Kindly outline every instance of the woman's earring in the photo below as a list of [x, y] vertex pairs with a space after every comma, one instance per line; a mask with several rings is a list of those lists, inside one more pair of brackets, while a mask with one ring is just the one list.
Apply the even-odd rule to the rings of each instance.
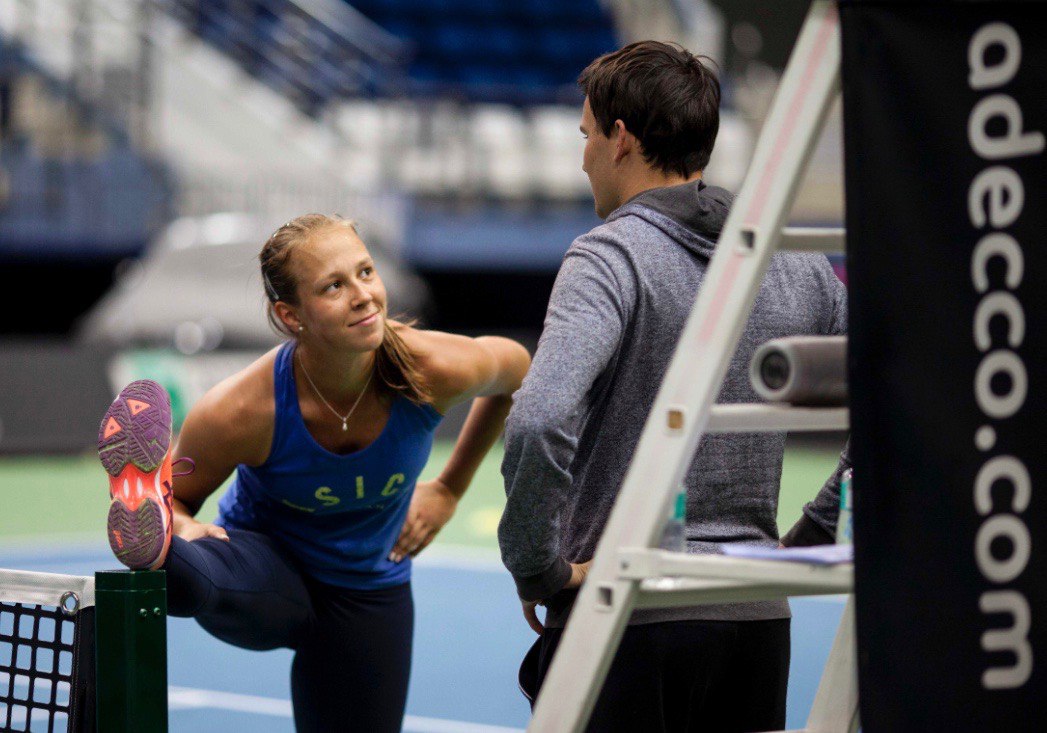
[[297, 330], [300, 332], [304, 331], [304, 327], [303, 325], [299, 325]]

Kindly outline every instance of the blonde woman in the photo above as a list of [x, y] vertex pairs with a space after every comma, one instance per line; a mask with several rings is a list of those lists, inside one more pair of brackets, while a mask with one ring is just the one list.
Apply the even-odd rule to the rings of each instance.
[[[113, 479], [109, 529], [114, 552], [129, 566], [166, 569], [170, 615], [192, 617], [217, 638], [248, 649], [293, 648], [292, 693], [297, 729], [304, 731], [400, 731], [407, 691], [413, 627], [410, 558], [425, 548], [452, 516], [477, 467], [502, 430], [512, 399], [530, 363], [527, 351], [514, 341], [496, 337], [470, 338], [416, 328], [389, 320], [385, 289], [365, 246], [350, 221], [311, 213], [291, 221], [273, 234], [259, 254], [271, 321], [289, 340], [209, 391], [192, 409], [171, 451], [169, 404], [158, 385], [141, 381], [126, 388], [103, 419], [99, 453]], [[435, 428], [448, 408], [471, 399], [472, 407], [451, 457], [437, 480], [417, 482], [429, 456]], [[234, 472], [236, 477], [220, 501], [216, 524], [199, 523], [194, 517], [206, 499]], [[196, 469], [171, 481], [171, 460], [192, 459]], [[152, 451], [131, 450], [149, 443]]]

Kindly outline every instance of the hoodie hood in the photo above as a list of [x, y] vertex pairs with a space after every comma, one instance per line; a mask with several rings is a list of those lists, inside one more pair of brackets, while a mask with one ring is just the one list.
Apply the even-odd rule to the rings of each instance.
[[606, 222], [630, 215], [637, 216], [657, 227], [682, 246], [706, 258], [711, 258], [734, 198], [733, 194], [722, 188], [707, 185], [702, 179], [687, 183], [651, 189], [636, 195], [608, 216]]

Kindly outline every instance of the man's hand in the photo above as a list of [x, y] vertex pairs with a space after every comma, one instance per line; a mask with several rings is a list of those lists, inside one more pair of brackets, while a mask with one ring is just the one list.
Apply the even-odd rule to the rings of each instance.
[[458, 503], [458, 497], [443, 483], [438, 480], [417, 483], [406, 520], [396, 543], [390, 554], [389, 559], [398, 563], [408, 555], [415, 556], [425, 548], [452, 516]]
[[521, 601], [524, 617], [533, 631], [537, 634], [541, 635], [544, 631], [544, 626], [537, 616], [536, 607], [543, 602], [538, 601]]
[[584, 581], [591, 567], [593, 560], [579, 564], [571, 564], [571, 575], [564, 587], [566, 589], [575, 589], [580, 587]]
[[[522, 605], [523, 614], [529, 625], [538, 635], [544, 633], [544, 626], [537, 616], [536, 608], [540, 605], [544, 605], [544, 601], [521, 601]], [[592, 565], [592, 560], [579, 564], [571, 564], [571, 574], [567, 582], [563, 589], [576, 589], [580, 587], [584, 581]]]

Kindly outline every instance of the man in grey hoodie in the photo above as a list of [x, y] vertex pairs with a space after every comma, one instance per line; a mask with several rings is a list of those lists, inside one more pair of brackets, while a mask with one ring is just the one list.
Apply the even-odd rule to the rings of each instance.
[[[576, 592], [591, 560], [677, 342], [703, 281], [733, 196], [701, 180], [718, 131], [719, 82], [699, 58], [676, 46], [644, 41], [596, 59], [578, 79], [585, 95], [580, 128], [587, 141], [583, 162], [603, 224], [575, 240], [567, 252], [554, 287], [536, 355], [506, 423], [503, 471], [508, 499], [498, 532], [503, 561], [514, 577], [527, 620], [542, 635], [529, 657], [537, 666], [520, 674], [539, 687], [561, 636]], [[593, 731], [764, 730], [784, 728], [789, 655], [789, 608], [786, 600], [636, 611], [632, 616], [589, 724]], [[716, 552], [723, 542], [778, 546], [776, 513], [785, 437], [782, 433], [707, 435], [700, 444], [687, 474], [687, 550], [696, 553]], [[847, 314], [846, 292], [823, 255], [775, 254], [719, 396], [721, 402], [757, 402], [746, 369], [755, 348], [766, 340], [787, 335], [844, 333]], [[832, 537], [834, 483], [832, 479], [790, 534], [807, 541]], [[544, 627], [534, 611], [539, 601], [548, 607]]]

